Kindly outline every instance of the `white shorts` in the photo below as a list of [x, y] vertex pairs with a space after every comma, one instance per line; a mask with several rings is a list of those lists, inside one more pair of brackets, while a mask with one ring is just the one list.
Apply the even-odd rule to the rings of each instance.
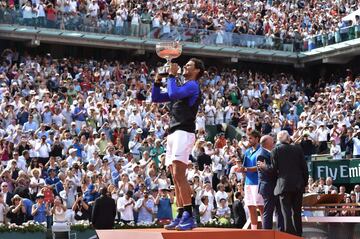
[[180, 161], [187, 165], [189, 162], [189, 157], [190, 155], [195, 142], [195, 134], [181, 130], [176, 130], [176, 131], [169, 135], [167, 137], [166, 157], [165, 164], [167, 166], [171, 165], [174, 160]]
[[258, 192], [258, 185], [245, 185], [244, 188], [244, 194], [245, 192], [244, 201], [246, 206], [263, 206], [264, 204], [263, 197]]

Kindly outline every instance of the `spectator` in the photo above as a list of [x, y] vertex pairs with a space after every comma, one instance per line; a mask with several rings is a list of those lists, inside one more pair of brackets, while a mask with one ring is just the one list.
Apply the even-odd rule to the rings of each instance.
[[337, 186], [336, 188], [333, 184], [332, 186], [333, 180], [331, 177], [327, 177], [326, 180], [326, 185], [324, 186], [324, 190], [325, 194], [329, 194], [333, 191], [335, 190], [336, 192], [338, 191]]
[[49, 215], [49, 204], [44, 202], [44, 194], [42, 194], [41, 192], [36, 195], [36, 204], [33, 205], [31, 214], [33, 217], [35, 222], [42, 223], [47, 222], [46, 216]]
[[214, 208], [213, 203], [209, 203], [209, 201], [208, 196], [205, 196], [205, 195], [201, 197], [201, 204], [199, 207], [200, 223], [205, 224], [206, 224], [212, 219], [212, 215], [214, 212]]
[[160, 225], [165, 225], [169, 223], [172, 219], [173, 218], [171, 206], [173, 203], [173, 195], [172, 191], [169, 195], [168, 190], [169, 189], [161, 189], [159, 192], [159, 193], [155, 200], [155, 204], [157, 205], [157, 217]]
[[78, 193], [76, 199], [73, 204], [72, 207], [72, 212], [73, 210], [75, 217], [74, 215], [75, 220], [90, 220], [91, 216], [91, 209], [87, 202], [85, 201], [83, 196], [82, 193]]
[[24, 205], [23, 204], [22, 199], [19, 195], [15, 195], [12, 199], [12, 204], [9, 208], [9, 209], [6, 215], [10, 220], [10, 223], [14, 223], [18, 225], [20, 225], [26, 221], [26, 210]]
[[63, 203], [62, 199], [60, 197], [56, 197], [54, 201], [54, 205], [51, 209], [51, 214], [52, 212], [53, 218], [54, 226], [61, 226], [61, 224], [66, 222], [67, 221], [66, 216], [66, 207]]
[[121, 216], [120, 218], [123, 223], [127, 224], [133, 221], [134, 221], [134, 216], [133, 209], [135, 205], [135, 202], [133, 198], [132, 199], [133, 193], [132, 191], [127, 191], [124, 196], [119, 198], [117, 204], [117, 210], [120, 212]]
[[137, 223], [143, 225], [148, 225], [152, 223], [153, 219], [154, 208], [155, 204], [153, 198], [150, 196], [148, 191], [144, 191], [143, 193], [143, 197], [137, 200], [136, 204], [134, 208], [138, 213]]
[[10, 191], [9, 193], [8, 184], [7, 182], [2, 182], [1, 185], [1, 191], [2, 197], [4, 201], [5, 204], [6, 202], [7, 206], [10, 206], [12, 203], [12, 199], [13, 195]]
[[0, 223], [1, 223], [5, 224], [6, 222], [6, 217], [9, 207], [5, 202], [4, 198], [3, 193], [0, 193]]
[[32, 176], [30, 180], [30, 186], [29, 191], [32, 198], [34, 200], [40, 192], [41, 190], [45, 185], [46, 184], [44, 179], [39, 176], [41, 176], [41, 172], [39, 169], [35, 168], [31, 170], [31, 172]]
[[216, 210], [216, 217], [219, 219], [223, 218], [229, 220], [230, 218], [230, 214], [231, 212], [229, 207], [227, 205], [226, 207], [227, 201], [225, 198], [221, 198], [223, 199], [220, 199], [220, 205]]
[[246, 222], [246, 216], [243, 204], [241, 192], [236, 192], [235, 194], [235, 198], [232, 209], [234, 216], [234, 223], [237, 228], [243, 228], [243, 227]]

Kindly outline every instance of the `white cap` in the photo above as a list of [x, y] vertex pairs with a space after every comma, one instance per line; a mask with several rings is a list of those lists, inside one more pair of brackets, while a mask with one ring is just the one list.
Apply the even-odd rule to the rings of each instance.
[[59, 193], [59, 194], [62, 199], [66, 200], [67, 198], [66, 191], [64, 190]]
[[72, 147], [69, 151], [70, 155], [71, 154], [78, 151], [76, 150], [78, 149], [73, 148]]
[[304, 112], [303, 111], [300, 115], [300, 117], [307, 117], [307, 114]]

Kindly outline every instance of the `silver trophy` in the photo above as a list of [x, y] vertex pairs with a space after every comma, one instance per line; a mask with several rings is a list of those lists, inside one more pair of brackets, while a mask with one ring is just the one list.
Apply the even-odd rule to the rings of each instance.
[[159, 57], [167, 60], [166, 64], [162, 67], [158, 67], [158, 74], [162, 76], [166, 76], [168, 75], [168, 71], [171, 64], [171, 60], [177, 58], [181, 55], [182, 51], [182, 45], [178, 42], [160, 42], [156, 44], [156, 52]]

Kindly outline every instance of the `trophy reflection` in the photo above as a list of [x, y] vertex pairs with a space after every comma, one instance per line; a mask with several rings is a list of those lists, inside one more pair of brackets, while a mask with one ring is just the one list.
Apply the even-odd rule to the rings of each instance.
[[167, 60], [166, 64], [162, 67], [158, 67], [158, 74], [162, 76], [167, 76], [168, 74], [168, 70], [170, 66], [171, 62], [171, 60], [177, 58], [181, 55], [182, 51], [182, 45], [178, 42], [160, 42], [156, 44], [156, 52], [159, 57]]

